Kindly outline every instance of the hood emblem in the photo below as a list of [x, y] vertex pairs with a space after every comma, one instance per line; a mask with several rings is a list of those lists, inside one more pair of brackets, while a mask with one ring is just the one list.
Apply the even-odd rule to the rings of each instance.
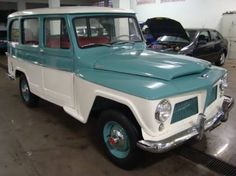
[[209, 77], [208, 74], [204, 74], [200, 77], [204, 78], [208, 78]]

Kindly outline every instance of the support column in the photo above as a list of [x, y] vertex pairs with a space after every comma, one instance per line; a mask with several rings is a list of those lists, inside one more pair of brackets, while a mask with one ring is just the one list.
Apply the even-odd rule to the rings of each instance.
[[58, 0], [48, 0], [48, 2], [49, 8], [53, 8], [60, 7], [60, 2], [62, 1]]
[[131, 8], [130, 0], [112, 0], [112, 3], [114, 8], [129, 9]]
[[25, 0], [19, 0], [21, 1], [17, 1], [17, 10], [20, 11], [27, 9], [26, 8], [26, 4]]
[[104, 0], [104, 6], [107, 7], [109, 6], [109, 0]]

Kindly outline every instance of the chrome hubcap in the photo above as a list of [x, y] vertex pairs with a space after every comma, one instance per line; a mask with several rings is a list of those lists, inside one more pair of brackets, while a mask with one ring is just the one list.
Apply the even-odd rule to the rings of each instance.
[[130, 150], [130, 142], [127, 134], [125, 130], [121, 125], [116, 122], [112, 121], [105, 123], [105, 125], [103, 131], [103, 135], [104, 141], [107, 147], [111, 154], [118, 158], [124, 158], [129, 154]]
[[113, 146], [113, 147], [118, 149], [123, 147], [125, 142], [124, 136], [121, 132], [121, 131], [116, 130], [112, 130], [111, 134], [108, 139], [109, 144]]
[[29, 100], [29, 88], [25, 80], [24, 79], [21, 83], [21, 90], [24, 100], [27, 101]]

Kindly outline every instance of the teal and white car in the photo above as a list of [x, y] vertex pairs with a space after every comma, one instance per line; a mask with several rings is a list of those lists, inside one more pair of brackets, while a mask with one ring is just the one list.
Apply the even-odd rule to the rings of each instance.
[[[8, 18], [8, 67], [9, 77], [13, 79], [19, 78], [19, 86], [22, 99], [25, 104], [31, 107], [37, 105], [39, 98], [47, 100], [61, 107], [70, 115], [83, 123], [87, 122], [91, 112], [96, 111], [99, 116], [98, 125], [98, 136], [109, 158], [116, 164], [124, 168], [129, 168], [139, 161], [137, 158], [139, 149], [159, 153], [167, 151], [188, 140], [193, 137], [197, 136], [201, 138], [204, 132], [215, 127], [220, 123], [226, 121], [233, 104], [233, 98], [224, 95], [224, 91], [227, 86], [227, 70], [213, 66], [209, 62], [192, 58], [186, 56], [165, 54], [154, 52], [147, 49], [136, 18], [134, 12], [120, 9], [92, 7], [64, 7], [55, 9], [39, 9], [22, 11], [11, 14]], [[78, 29], [86, 31], [81, 35]]]

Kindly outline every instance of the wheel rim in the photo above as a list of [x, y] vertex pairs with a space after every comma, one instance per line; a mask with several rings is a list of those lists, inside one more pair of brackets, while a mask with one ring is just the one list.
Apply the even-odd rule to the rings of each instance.
[[30, 95], [30, 93], [28, 85], [25, 79], [24, 78], [21, 82], [21, 89], [22, 95], [25, 101], [29, 101]]
[[220, 64], [224, 64], [225, 60], [225, 55], [226, 54], [222, 53], [220, 59]]
[[127, 134], [124, 128], [122, 128], [122, 126], [116, 122], [112, 121], [106, 123], [103, 129], [103, 138], [106, 145], [110, 153], [114, 156], [118, 158], [124, 158], [129, 154], [130, 148], [130, 142]]

